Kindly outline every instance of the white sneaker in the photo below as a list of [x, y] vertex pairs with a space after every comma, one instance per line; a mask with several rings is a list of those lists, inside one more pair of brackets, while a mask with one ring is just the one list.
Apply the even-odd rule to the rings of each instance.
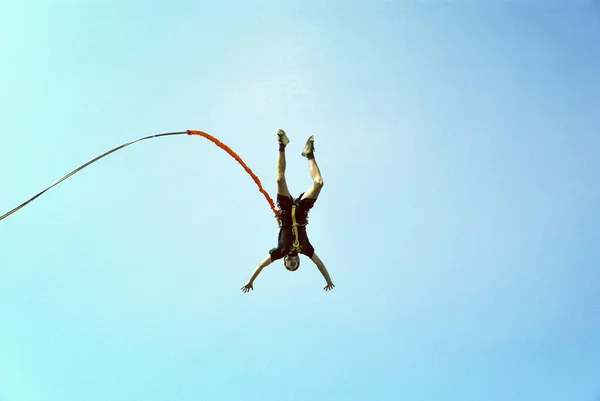
[[283, 129], [278, 129], [277, 133], [278, 139], [278, 143], [283, 145], [286, 146], [290, 141], [285, 132]]
[[303, 149], [301, 154], [303, 157], [307, 157], [309, 154], [314, 152], [314, 135], [309, 137]]

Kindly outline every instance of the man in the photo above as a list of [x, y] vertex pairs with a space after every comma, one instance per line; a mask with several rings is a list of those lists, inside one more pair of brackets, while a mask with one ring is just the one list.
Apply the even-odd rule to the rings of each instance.
[[314, 262], [326, 281], [325, 291], [329, 291], [335, 287], [325, 266], [321, 260], [315, 253], [306, 233], [306, 227], [309, 210], [313, 207], [322, 188], [323, 182], [319, 169], [314, 156], [314, 136], [309, 137], [301, 154], [308, 159], [309, 171], [313, 181], [311, 187], [298, 198], [294, 200], [289, 191], [285, 177], [286, 162], [285, 157], [285, 149], [289, 140], [284, 130], [280, 129], [277, 132], [279, 147], [277, 163], [277, 203], [281, 212], [279, 216], [280, 228], [278, 239], [278, 246], [269, 251], [269, 256], [259, 263], [249, 280], [241, 289], [245, 294], [253, 289], [253, 283], [264, 267], [279, 259], [283, 259], [284, 266], [290, 271], [296, 271], [300, 264], [299, 253], [305, 255]]

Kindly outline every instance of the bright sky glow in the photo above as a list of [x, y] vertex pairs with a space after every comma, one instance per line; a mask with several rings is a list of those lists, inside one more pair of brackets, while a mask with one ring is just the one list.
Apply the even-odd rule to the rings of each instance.
[[238, 290], [277, 241], [277, 227], [266, 202], [241, 167], [203, 138], [180, 136], [141, 142], [107, 157], [64, 182], [0, 224], [0, 401], [161, 401], [165, 400], [326, 401], [400, 400], [449, 401], [597, 401], [600, 396], [600, 7], [592, 1], [374, 1], [232, 2], [75, 1], [9, 2], [0, 7], [0, 215], [85, 161], [117, 145], [153, 133], [200, 128], [220, 138], [241, 155], [275, 197], [276, 128], [284, 127], [292, 141], [288, 148], [288, 182], [294, 195], [311, 185], [306, 162], [299, 154], [306, 138], [313, 134], [325, 186], [310, 216], [309, 236], [337, 286], [332, 292], [323, 292], [324, 280], [308, 258], [294, 274], [277, 262], [264, 270], [249, 295]]

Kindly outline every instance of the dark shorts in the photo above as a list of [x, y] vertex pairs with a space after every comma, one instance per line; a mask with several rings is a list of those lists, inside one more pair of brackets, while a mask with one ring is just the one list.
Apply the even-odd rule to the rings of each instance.
[[[278, 239], [278, 244], [277, 248], [272, 248], [269, 252], [272, 261], [280, 259], [287, 255], [293, 249], [294, 235], [292, 227], [280, 228]], [[314, 254], [314, 249], [308, 238], [305, 227], [298, 227], [298, 231], [299, 243], [301, 247], [300, 253], [311, 259]]]
[[[281, 195], [282, 194], [277, 194], [277, 205], [281, 210], [286, 211], [291, 211], [293, 201], [290, 197]], [[317, 199], [311, 198], [306, 198], [300, 200], [298, 205], [299, 209], [307, 211], [311, 209], [314, 205]], [[298, 197], [300, 198], [305, 194], [303, 193]]]

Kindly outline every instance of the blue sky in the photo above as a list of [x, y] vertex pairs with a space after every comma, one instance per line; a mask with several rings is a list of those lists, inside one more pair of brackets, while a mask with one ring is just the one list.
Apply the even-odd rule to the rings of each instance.
[[299, 154], [306, 137], [315, 134], [316, 155], [326, 184], [310, 218], [309, 236], [337, 286], [333, 292], [321, 291], [325, 282], [308, 258], [294, 274], [276, 263], [263, 270], [249, 295], [239, 291], [256, 265], [276, 243], [277, 227], [266, 202], [241, 167], [203, 138], [182, 136], [155, 139], [130, 146], [83, 170], [0, 223], [0, 401], [189, 400], [384, 400], [597, 401], [600, 396], [600, 237], [598, 212], [600, 168], [600, 6], [592, 1], [463, 1], [231, 2], [7, 2], [0, 13], [1, 213], [9, 210], [87, 160], [119, 144], [154, 133], [198, 129], [213, 133], [238, 152], [275, 197], [276, 128], [285, 127], [292, 141], [288, 148], [288, 183], [296, 195], [311, 185], [305, 160]]

